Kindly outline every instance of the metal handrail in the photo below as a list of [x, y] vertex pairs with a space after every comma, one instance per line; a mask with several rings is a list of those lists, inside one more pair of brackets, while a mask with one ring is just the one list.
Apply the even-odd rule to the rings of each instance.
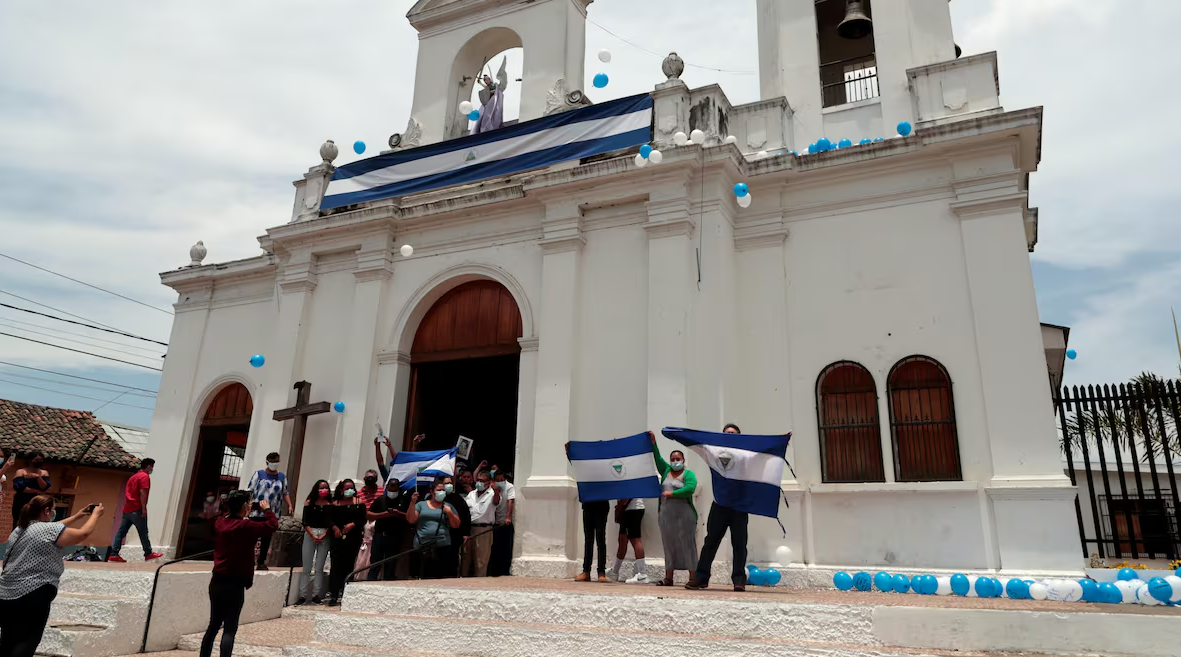
[[165, 566], [185, 561], [213, 555], [214, 551], [210, 550], [208, 551], [172, 560], [159, 565], [155, 572], [143, 636], [139, 653], [145, 653], [154, 606], [154, 600], [157, 588], [160, 572]]
[[[436, 544], [430, 544], [409, 550], [383, 559], [352, 571], [344, 578], [347, 581], [360, 572], [369, 570], [400, 559], [412, 554], [425, 552], [437, 548]], [[496, 527], [492, 527], [478, 533], [465, 537], [464, 544], [473, 538], [490, 533], [496, 529]]]

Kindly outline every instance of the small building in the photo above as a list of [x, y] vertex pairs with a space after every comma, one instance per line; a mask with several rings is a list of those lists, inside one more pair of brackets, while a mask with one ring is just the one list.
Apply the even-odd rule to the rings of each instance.
[[[55, 498], [59, 517], [66, 517], [93, 503], [104, 504], [108, 516], [99, 526], [89, 541], [90, 545], [104, 546], [109, 544], [115, 533], [121, 512], [122, 493], [128, 479], [138, 468], [139, 460], [108, 435], [102, 424], [90, 412], [36, 405], [0, 399], [0, 447], [10, 454], [15, 451], [16, 469], [26, 467], [28, 453], [36, 451], [44, 455], [51, 482], [49, 493]], [[11, 503], [13, 499], [12, 475], [3, 483], [4, 499], [0, 506], [0, 543], [6, 542], [12, 527]]]

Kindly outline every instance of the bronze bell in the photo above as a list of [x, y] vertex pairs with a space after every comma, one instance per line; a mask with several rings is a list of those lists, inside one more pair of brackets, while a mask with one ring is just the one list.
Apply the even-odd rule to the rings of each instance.
[[962, 56], [962, 49], [958, 44], [954, 44], [955, 50], [955, 58], [958, 59]]
[[846, 0], [846, 15], [838, 27], [838, 34], [844, 39], [860, 39], [869, 35], [872, 31], [872, 21], [865, 12], [861, 0]]

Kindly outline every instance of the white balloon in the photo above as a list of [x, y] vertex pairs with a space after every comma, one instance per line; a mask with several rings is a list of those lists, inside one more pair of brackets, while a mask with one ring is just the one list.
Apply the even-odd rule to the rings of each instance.
[[736, 136], [730, 135], [725, 138], [724, 143], [729, 144], [736, 144], [737, 140]]
[[1037, 600], [1046, 600], [1048, 592], [1045, 583], [1036, 583], [1029, 585], [1029, 594], [1032, 599]]
[[752, 194], [749, 193], [745, 196], [737, 198], [737, 202], [739, 206], [743, 208], [747, 208], [751, 205], [752, 201]]
[[788, 546], [784, 545], [777, 548], [776, 553], [777, 562], [781, 565], [786, 565], [792, 563], [792, 551]]
[[1044, 582], [1047, 590], [1046, 599], [1052, 601], [1075, 602], [1081, 599], [1082, 595], [1082, 588], [1077, 581], [1069, 580], [1059, 580], [1048, 580]]
[[642, 155], [637, 154], [635, 157], [635, 162], [636, 166], [641, 168], [646, 166], [648, 163], [648, 159], [644, 159]]
[[978, 580], [978, 576], [972, 575], [968, 575], [967, 578], [969, 582], [969, 589], [966, 597], [978, 597], [976, 590], [976, 584]]
[[464, 100], [459, 105], [459, 113], [465, 115], [470, 114], [474, 108], [473, 104], [469, 101]]
[[1142, 605], [1149, 606], [1154, 606], [1162, 604], [1162, 602], [1156, 599], [1150, 594], [1147, 586], [1142, 587], [1137, 587], [1136, 592], [1136, 602]]
[[653, 164], [660, 164], [663, 160], [663, 154], [658, 150], [652, 150], [649, 155], [649, 161]]
[[[1123, 603], [1134, 603], [1136, 600], [1136, 589], [1138, 588], [1133, 581], [1117, 581], [1114, 583], [1121, 593]], [[1140, 582], [1140, 580], [1135, 580], [1136, 582]]]
[[1172, 588], [1172, 594], [1169, 601], [1175, 603], [1181, 602], [1181, 577], [1175, 575], [1171, 575], [1164, 578]]
[[951, 584], [950, 581], [951, 580], [950, 576], [940, 576], [936, 578], [937, 584], [936, 595], [943, 596], [947, 596], [952, 594]]
[[412, 246], [408, 244], [405, 244], [400, 247], [400, 252], [403, 257], [409, 257], [413, 254], [414, 250]]
[[679, 146], [683, 146], [687, 144], [689, 140], [688, 136], [683, 132], [676, 132], [673, 137], [674, 143]]
[[602, 62], [606, 63], [610, 63], [612, 59], [612, 55], [610, 51], [605, 49], [599, 51], [598, 55], [598, 59]]
[[706, 136], [704, 132], [699, 129], [696, 129], [691, 132], [690, 137], [691, 141], [695, 144], [699, 145], [704, 144], [706, 140]]

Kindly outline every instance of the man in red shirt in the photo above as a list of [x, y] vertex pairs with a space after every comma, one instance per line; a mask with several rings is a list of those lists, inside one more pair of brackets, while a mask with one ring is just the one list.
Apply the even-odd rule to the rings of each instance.
[[141, 461], [140, 470], [129, 479], [125, 487], [123, 503], [123, 511], [121, 524], [108, 554], [108, 562], [126, 563], [119, 553], [123, 542], [131, 526], [135, 526], [144, 551], [145, 562], [163, 557], [162, 553], [153, 552], [150, 543], [146, 513], [150, 484], [150, 476], [154, 468], [154, 459], [146, 458]]
[[252, 509], [251, 496], [247, 491], [234, 491], [227, 500], [229, 514], [215, 521], [215, 535], [214, 565], [209, 587], [210, 607], [210, 622], [201, 643], [200, 657], [211, 657], [214, 640], [221, 629], [220, 657], [231, 657], [246, 590], [252, 586], [254, 574], [254, 548], [259, 539], [268, 539], [278, 528], [278, 518], [270, 509], [266, 500], [255, 503], [262, 516], [257, 518], [248, 517]]

